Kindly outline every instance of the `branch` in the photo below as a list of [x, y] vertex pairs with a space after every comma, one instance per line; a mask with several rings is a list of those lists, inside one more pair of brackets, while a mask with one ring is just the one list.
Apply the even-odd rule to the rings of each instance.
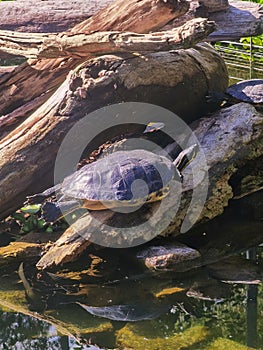
[[157, 32], [148, 34], [126, 33], [122, 33], [118, 31], [110, 32], [98, 32], [91, 34], [55, 34], [22, 33], [16, 32], [0, 31], [0, 43], [2, 50], [12, 54], [21, 55], [30, 58], [55, 58], [69, 56], [85, 57], [89, 55], [101, 55], [106, 53], [127, 52], [140, 52], [167, 51], [174, 49], [188, 48], [193, 46], [215, 30], [215, 23], [207, 20], [208, 19], [198, 18], [190, 21], [180, 27], [164, 32]]

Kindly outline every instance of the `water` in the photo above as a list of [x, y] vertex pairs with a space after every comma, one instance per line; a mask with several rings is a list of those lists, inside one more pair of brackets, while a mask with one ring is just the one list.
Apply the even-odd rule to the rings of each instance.
[[[58, 288], [55, 292], [45, 291], [40, 295], [52, 297], [47, 310], [36, 313], [34, 305], [25, 299], [25, 291], [17, 272], [2, 271], [1, 276], [0, 301], [1, 308], [0, 327], [0, 349], [46, 349], [97, 349], [121, 349], [126, 348], [139, 350], [170, 349], [247, 349], [246, 344], [259, 350], [263, 349], [263, 303], [262, 299], [263, 287], [252, 270], [247, 270], [234, 264], [231, 268], [234, 276], [236, 268], [244, 273], [237, 277], [246, 279], [246, 283], [239, 281], [232, 283], [223, 283], [217, 275], [225, 269], [222, 264], [219, 270], [211, 265], [182, 273], [165, 273], [160, 275], [134, 274], [120, 280], [120, 271], [116, 271], [111, 277], [111, 283], [96, 283], [91, 279], [92, 283], [82, 283], [77, 294], [73, 287], [67, 286], [68, 292], [64, 295]], [[151, 320], [129, 322], [94, 316], [86, 311], [75, 301], [100, 307], [103, 312], [103, 305], [111, 306], [117, 304], [132, 305], [133, 315], [144, 315]], [[257, 247], [250, 251], [250, 258], [256, 258], [258, 266], [262, 270], [263, 247]], [[120, 317], [113, 307], [111, 315]], [[66, 284], [64, 282], [55, 285], [57, 287]], [[128, 268], [123, 264], [124, 273]], [[51, 304], [54, 299], [55, 305]]]

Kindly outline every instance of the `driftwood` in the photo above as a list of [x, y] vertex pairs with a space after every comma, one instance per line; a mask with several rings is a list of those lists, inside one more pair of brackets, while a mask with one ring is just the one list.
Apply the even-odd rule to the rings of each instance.
[[17, 0], [14, 2], [8, 2], [10, 1], [1, 2], [0, 7], [1, 17], [0, 30], [10, 30], [32, 32], [56, 32], [65, 31], [84, 20], [93, 15], [99, 10], [113, 1], [111, 0], [100, 0], [102, 1], [93, 0], [85, 1], [87, 0], [71, 1], [62, 1], [58, 2], [53, 0], [47, 0], [43, 1], [39, 0]]
[[28, 58], [55, 58], [68, 56], [81, 58], [93, 55], [100, 55], [109, 53], [128, 52], [132, 53], [137, 52], [169, 51], [169, 50], [193, 47], [197, 43], [206, 38], [215, 28], [214, 22], [210, 22], [206, 19], [198, 18], [190, 21], [178, 28], [165, 32], [156, 32], [149, 34], [126, 33], [111, 31], [113, 32], [101, 32], [89, 34], [70, 34], [64, 33], [60, 35], [29, 33], [25, 33], [0, 31], [0, 40], [1, 48], [7, 52], [12, 54], [24, 56]]
[[[263, 116], [257, 112], [253, 106], [245, 103], [242, 103], [223, 109], [212, 116], [198, 120], [192, 127], [195, 134], [201, 145], [207, 165], [207, 184], [204, 174], [204, 165], [200, 154], [192, 164], [192, 173], [186, 170], [184, 174], [184, 191], [178, 211], [176, 211], [176, 198], [173, 194], [173, 189], [162, 203], [163, 209], [158, 211], [158, 203], [146, 208], [141, 208], [139, 219], [137, 212], [123, 216], [117, 213], [107, 210], [97, 213], [87, 213], [70, 227], [41, 259], [36, 266], [40, 268], [47, 268], [60, 265], [79, 256], [91, 241], [107, 246], [122, 247], [138, 244], [151, 239], [158, 234], [175, 236], [189, 228], [197, 222], [209, 220], [222, 213], [227, 205], [229, 200], [234, 197], [235, 187], [240, 185], [236, 183], [231, 183], [231, 179], [240, 167], [245, 167], [245, 164], [252, 161], [254, 165], [261, 161], [263, 146]], [[207, 196], [200, 216], [199, 206], [202, 196], [207, 190]], [[191, 176], [197, 179], [195, 184], [196, 188], [192, 190], [192, 183]], [[144, 220], [148, 221], [146, 225], [139, 226]], [[122, 222], [124, 229], [119, 228]], [[195, 202], [191, 205], [192, 197]]]
[[237, 39], [242, 37], [259, 35], [263, 33], [263, 14], [262, 5], [255, 3], [246, 1], [232, 0], [229, 1], [229, 8], [223, 11], [209, 12], [210, 10], [204, 6], [200, 7], [199, 1], [195, 0], [190, 2], [190, 8], [188, 12], [163, 28], [164, 31], [181, 25], [187, 21], [197, 17], [206, 17], [210, 20], [215, 22], [218, 29], [209, 35], [206, 39], [206, 41], [230, 40]]
[[208, 12], [208, 13], [222, 11], [228, 9], [229, 5], [229, 1], [227, 0], [201, 0], [199, 1], [200, 5], [204, 6]]
[[[47, 99], [64, 80], [69, 71], [82, 62], [79, 58], [67, 58], [61, 59], [36, 60], [29, 60], [15, 69], [12, 73], [4, 75], [0, 80], [0, 114], [5, 115], [24, 104], [35, 100], [34, 109], [43, 104], [36, 101], [39, 97], [45, 93]], [[71, 30], [75, 33], [87, 32], [94, 32], [96, 23], [96, 31], [120, 30], [125, 31], [136, 31], [139, 25], [142, 32], [148, 32], [178, 16], [187, 11], [188, 5], [183, 0], [177, 4], [173, 1], [166, 2], [159, 0], [152, 5], [152, 0], [139, 1], [135, 0], [129, 1], [129, 5], [126, 9], [127, 2], [124, 0], [119, 0], [100, 11], [89, 20], [85, 21]], [[129, 19], [128, 22], [121, 17], [117, 9], [123, 6], [125, 7], [125, 11], [122, 15]], [[144, 13], [144, 21], [141, 21], [141, 17], [135, 15], [136, 11]], [[108, 18], [105, 23], [105, 16]]]
[[[34, 113], [20, 126], [3, 138], [0, 144], [0, 183], [2, 190], [0, 194], [1, 217], [5, 217], [9, 213], [21, 205], [25, 199], [26, 195], [42, 190], [52, 185], [53, 168], [56, 154], [63, 139], [72, 126], [86, 115], [95, 110], [109, 104], [125, 101], [135, 101], [148, 102], [170, 108], [183, 117], [193, 118], [207, 110], [206, 95], [209, 90], [222, 91], [227, 87], [228, 78], [223, 59], [208, 45], [201, 45], [194, 49], [182, 50], [178, 52], [169, 52], [150, 54], [144, 57], [132, 57], [125, 60], [122, 56], [109, 56], [88, 61], [73, 72], [52, 97]], [[184, 102], [187, 95], [191, 96], [191, 104]], [[94, 121], [91, 121], [90, 136], [93, 132]], [[26, 158], [26, 167], [21, 166]], [[151, 73], [158, 68], [158, 74]]]
[[[4, 2], [0, 3], [2, 18], [0, 26], [0, 30], [11, 30], [29, 32], [58, 32], [67, 30], [75, 24], [93, 15], [98, 11], [107, 5], [113, 3], [113, 0], [106, 0], [100, 1], [92, 0], [87, 3], [82, 0], [77, 3], [73, 1], [66, 1], [58, 3], [51, 0], [44, 1], [19, 0], [14, 3]], [[190, 3], [190, 11], [177, 22], [173, 23], [173, 27], [176, 25], [181, 25], [192, 18], [202, 16], [216, 22], [219, 29], [215, 34], [223, 40], [235, 39], [242, 36], [257, 35], [262, 29], [262, 11], [260, 5], [253, 3], [231, 0], [212, 0], [214, 1], [204, 0], [201, 1], [193, 0]], [[97, 20], [86, 20], [87, 24], [91, 21], [96, 31], [117, 30], [113, 26], [110, 30], [107, 26], [108, 17], [105, 13], [104, 19], [105, 25], [104, 29], [97, 28]], [[135, 32], [145, 32], [142, 28], [142, 20], [137, 28], [133, 27], [123, 29], [119, 28], [119, 30], [131, 30]], [[134, 16], [131, 15], [119, 20], [126, 26], [128, 17], [130, 22]], [[74, 32], [81, 32], [83, 28], [82, 24], [76, 26]], [[121, 12], [118, 4], [114, 10], [114, 12], [119, 14]], [[124, 9], [124, 13], [130, 10], [130, 2]], [[188, 2], [184, 2], [184, 12], [187, 8]], [[211, 41], [217, 38], [210, 35]], [[159, 23], [155, 28], [160, 28]], [[181, 7], [182, 11], [181, 15], [183, 15], [183, 7]]]

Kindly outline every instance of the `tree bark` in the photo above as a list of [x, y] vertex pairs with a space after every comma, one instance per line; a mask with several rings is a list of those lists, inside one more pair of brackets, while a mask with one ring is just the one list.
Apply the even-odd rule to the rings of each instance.
[[[228, 79], [226, 68], [222, 58], [208, 45], [200, 45], [194, 49], [190, 49], [173, 52], [149, 54], [143, 58], [134, 56], [127, 59], [122, 56], [107, 56], [89, 61], [75, 69], [52, 97], [19, 126], [7, 135], [2, 135], [0, 146], [0, 185], [2, 190], [0, 196], [1, 217], [4, 217], [23, 203], [27, 195], [43, 190], [52, 184], [53, 168], [57, 152], [64, 137], [74, 124], [88, 114], [106, 105], [126, 101], [148, 102], [168, 108], [186, 118], [194, 118], [207, 110], [206, 95], [209, 90], [222, 91], [227, 87]], [[191, 103], [186, 103], [185, 96], [191, 95]], [[151, 73], [158, 68], [158, 74]], [[2, 118], [3, 123], [7, 120]], [[91, 124], [91, 134], [93, 129]]]

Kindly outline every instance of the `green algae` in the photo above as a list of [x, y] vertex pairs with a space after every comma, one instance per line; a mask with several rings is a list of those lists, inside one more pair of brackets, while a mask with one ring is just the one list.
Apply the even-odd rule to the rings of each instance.
[[204, 350], [223, 350], [221, 349], [228, 350], [254, 350], [250, 347], [245, 346], [247, 345], [243, 345], [231, 340], [222, 338], [217, 338], [217, 339], [207, 346]]
[[149, 338], [143, 335], [143, 327], [136, 325], [127, 324], [126, 326], [121, 329], [117, 333], [117, 344], [122, 348], [127, 348], [137, 350], [177, 350], [184, 349], [195, 344], [197, 344], [203, 341], [209, 336], [209, 332], [207, 327], [201, 325], [197, 325], [187, 329], [181, 333], [176, 333], [170, 336], [166, 337], [162, 337], [158, 336], [153, 338]]

